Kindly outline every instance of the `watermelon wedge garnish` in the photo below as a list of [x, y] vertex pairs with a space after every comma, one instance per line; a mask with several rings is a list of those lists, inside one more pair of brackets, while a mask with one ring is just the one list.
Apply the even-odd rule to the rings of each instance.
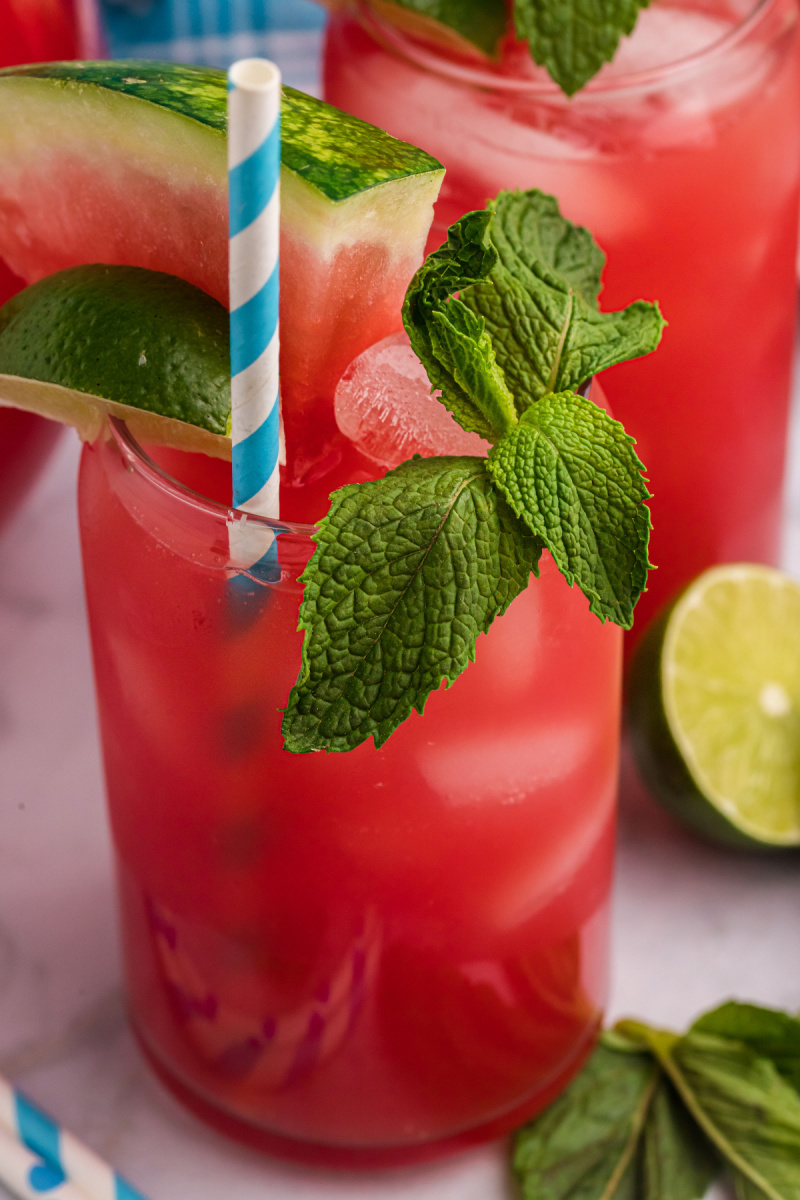
[[[91, 263], [141, 266], [176, 275], [227, 303], [226, 77], [222, 71], [149, 62], [43, 64], [0, 71], [0, 256], [28, 283], [68, 267]], [[299, 480], [319, 467], [337, 436], [333, 413], [333, 390], [346, 365], [365, 348], [400, 327], [400, 311], [406, 288], [420, 261], [444, 169], [427, 154], [317, 100], [286, 87], [282, 107], [281, 380], [287, 446], [292, 476]]]

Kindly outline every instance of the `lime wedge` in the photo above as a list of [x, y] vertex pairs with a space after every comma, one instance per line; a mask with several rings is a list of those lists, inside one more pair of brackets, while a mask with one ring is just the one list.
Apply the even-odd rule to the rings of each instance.
[[800, 846], [800, 585], [778, 570], [754, 564], [731, 564], [713, 568], [697, 578], [646, 636], [631, 670], [629, 716], [634, 753], [645, 781], [666, 808], [696, 830], [717, 841], [733, 845], [776, 849]]
[[230, 375], [228, 311], [201, 290], [173, 276], [137, 267], [90, 265], [64, 270], [26, 288], [0, 309], [0, 405], [22, 408], [75, 427], [84, 441], [98, 436], [106, 412], [122, 417], [139, 439], [231, 459], [231, 442], [226, 435], [230, 408]]

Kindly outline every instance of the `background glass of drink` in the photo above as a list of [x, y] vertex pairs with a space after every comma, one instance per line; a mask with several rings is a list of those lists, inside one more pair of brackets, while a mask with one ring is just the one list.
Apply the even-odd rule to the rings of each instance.
[[[168, 1085], [207, 1120], [247, 1141], [311, 1160], [360, 1164], [415, 1160], [505, 1131], [553, 1097], [588, 1053], [601, 1013], [605, 989], [607, 906], [612, 866], [619, 709], [621, 631], [594, 618], [578, 588], [570, 589], [546, 555], [542, 573], [478, 642], [476, 660], [451, 689], [430, 695], [424, 716], [414, 715], [377, 752], [370, 742], [347, 754], [291, 755], [282, 749], [279, 720], [300, 663], [297, 578], [313, 550], [309, 526], [291, 526], [278, 539], [283, 579], [272, 586], [231, 581], [226, 508], [183, 488], [150, 462], [122, 426], [83, 451], [79, 495], [82, 546], [111, 819], [118, 866], [126, 969], [133, 1023], [145, 1051]], [[203, 457], [171, 453], [167, 458], [203, 486]], [[208, 492], [224, 475], [211, 463]]]
[[[37, 62], [99, 57], [102, 52], [102, 43], [96, 9], [91, 0], [0, 0], [0, 67]], [[61, 426], [28, 413], [0, 408], [0, 528], [8, 521], [46, 461], [60, 434]], [[0, 260], [0, 305], [22, 288], [25, 284]]]
[[636, 438], [654, 491], [652, 559], [659, 566], [637, 608], [637, 632], [660, 604], [708, 564], [728, 560], [775, 561], [778, 551], [787, 415], [795, 326], [800, 120], [796, 0], [714, 0], [681, 6], [660, 2], [641, 12], [635, 32], [608, 67], [570, 100], [531, 61], [524, 46], [509, 43], [495, 66], [476, 65], [401, 32], [363, 3], [331, 14], [326, 50], [325, 99], [428, 150], [448, 168], [437, 211], [436, 240], [442, 240], [448, 224], [506, 187], [538, 188], [556, 195], [567, 218], [587, 225], [608, 255], [602, 306], [614, 310], [640, 297], [657, 298], [669, 323], [657, 355], [613, 368], [603, 379], [614, 414]]

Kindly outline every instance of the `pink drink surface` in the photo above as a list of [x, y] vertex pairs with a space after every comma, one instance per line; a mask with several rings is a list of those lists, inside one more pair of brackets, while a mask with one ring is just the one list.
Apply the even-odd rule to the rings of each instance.
[[[121, 444], [100, 441], [84, 450], [79, 488], [83, 550], [111, 818], [119, 866], [126, 965], [133, 1020], [143, 1045], [165, 1080], [210, 1121], [252, 1143], [308, 1159], [357, 1163], [409, 1161], [503, 1131], [552, 1098], [587, 1054], [600, 1017], [605, 988], [607, 904], [612, 866], [619, 707], [620, 632], [598, 621], [545, 557], [542, 574], [478, 642], [476, 661], [450, 689], [431, 695], [424, 716], [413, 715], [378, 752], [369, 743], [348, 754], [291, 756], [281, 748], [280, 713], [300, 665], [297, 576], [312, 549], [307, 537], [280, 538], [283, 582], [238, 603], [227, 580], [225, 513], [157, 485]], [[203, 483], [204, 460], [174, 453], [166, 457], [196, 488]], [[224, 473], [211, 466], [205, 491], [225, 491]]]
[[[657, 299], [669, 324], [660, 349], [648, 358], [614, 368], [602, 378], [615, 415], [635, 437], [654, 492], [652, 560], [659, 566], [635, 614], [638, 633], [658, 606], [707, 565], [724, 560], [776, 561], [778, 546], [788, 401], [795, 325], [800, 106], [795, 7], [789, 0], [772, 0], [745, 36], [677, 71], [641, 77], [627, 89], [602, 81], [568, 101], [543, 85], [526, 56], [512, 46], [494, 76], [444, 59], [441, 51], [419, 53], [408, 39], [377, 39], [373, 20], [346, 10], [332, 14], [326, 52], [325, 99], [420, 146], [440, 159], [448, 170], [437, 210], [437, 241], [450, 222], [504, 188], [538, 187], [557, 196], [566, 216], [589, 227], [608, 256], [601, 303], [612, 310], [640, 298]], [[703, 14], [657, 4], [646, 10], [615, 71], [652, 67], [654, 59], [691, 53], [733, 28], [730, 11], [703, 4]], [[528, 74], [539, 81], [533, 90], [520, 86]]]

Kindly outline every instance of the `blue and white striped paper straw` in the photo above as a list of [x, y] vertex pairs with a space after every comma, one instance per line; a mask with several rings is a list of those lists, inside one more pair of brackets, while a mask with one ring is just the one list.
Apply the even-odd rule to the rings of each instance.
[[0, 1076], [0, 1179], [20, 1200], [39, 1200], [44, 1197], [60, 1200], [144, 1200], [143, 1196], [114, 1171], [96, 1154], [64, 1130]]
[[[233, 507], [276, 520], [279, 515], [279, 242], [280, 116], [281, 78], [279, 69], [266, 59], [244, 59], [231, 66], [228, 76], [229, 247], [231, 349], [231, 406]], [[245, 519], [232, 521], [230, 531], [231, 553], [235, 565], [247, 568], [276, 555], [271, 531]]]

